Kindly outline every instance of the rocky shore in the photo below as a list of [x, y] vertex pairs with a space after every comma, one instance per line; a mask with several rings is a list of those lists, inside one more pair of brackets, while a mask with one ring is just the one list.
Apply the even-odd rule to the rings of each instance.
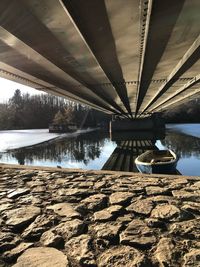
[[153, 176], [129, 173], [98, 171], [86, 171], [65, 169], [41, 168], [0, 165], [0, 266], [31, 267], [68, 267], [88, 266], [109, 267], [122, 267], [178, 266], [183, 267], [200, 266], [200, 177], [192, 177], [157, 175]]

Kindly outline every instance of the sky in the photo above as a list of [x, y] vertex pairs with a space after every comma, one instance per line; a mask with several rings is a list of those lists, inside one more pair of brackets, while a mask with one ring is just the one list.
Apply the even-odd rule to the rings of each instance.
[[16, 89], [21, 89], [19, 90], [23, 93], [29, 93], [31, 95], [37, 94], [41, 94], [41, 91], [37, 90], [27, 86], [8, 80], [5, 79], [0, 77], [0, 103], [6, 103], [8, 99], [12, 97]]

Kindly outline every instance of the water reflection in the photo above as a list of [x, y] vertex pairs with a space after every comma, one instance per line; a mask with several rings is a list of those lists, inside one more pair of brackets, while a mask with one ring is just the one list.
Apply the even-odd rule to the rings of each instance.
[[182, 158], [194, 156], [197, 158], [200, 158], [200, 139], [196, 137], [191, 136], [181, 133], [172, 132], [168, 132], [164, 140], [161, 140], [162, 145], [170, 149], [174, 150], [179, 157], [180, 158]]
[[129, 131], [124, 132], [120, 131], [121, 132], [116, 132], [111, 134], [111, 139], [116, 142], [117, 146], [109, 158], [104, 165], [102, 169], [105, 170], [133, 172], [139, 172], [135, 164], [135, 160], [137, 156], [143, 153], [147, 150], [156, 150], [158, 149], [155, 144], [157, 139], [162, 139], [166, 136], [164, 131], [159, 132], [149, 131], [143, 131], [127, 132]]
[[102, 131], [90, 132], [73, 137], [69, 137], [55, 140], [27, 148], [13, 150], [6, 153], [0, 153], [0, 162], [5, 163], [17, 164], [25, 165], [55, 166], [60, 165], [61, 167], [72, 168], [95, 169], [120, 170], [123, 171], [137, 171], [134, 161], [137, 156], [149, 149], [162, 149], [166, 148], [171, 149], [178, 155], [179, 159], [177, 167], [181, 174], [186, 175], [200, 175], [200, 140], [199, 138], [176, 132], [169, 130], [165, 137], [165, 133], [139, 132], [122, 132], [112, 135], [110, 140], [109, 134]]
[[15, 158], [20, 165], [31, 164], [35, 161], [50, 161], [60, 163], [66, 161], [83, 162], [86, 166], [90, 160], [94, 160], [95, 158], [99, 158], [101, 153], [101, 147], [103, 147], [105, 143], [108, 138], [108, 134], [103, 132], [99, 131], [97, 132], [92, 132], [77, 136], [72, 138], [68, 138], [58, 139], [50, 142], [46, 142], [42, 144], [27, 148], [19, 149], [14, 150], [7, 153], [2, 153], [1, 158], [7, 157], [7, 159], [11, 158]]

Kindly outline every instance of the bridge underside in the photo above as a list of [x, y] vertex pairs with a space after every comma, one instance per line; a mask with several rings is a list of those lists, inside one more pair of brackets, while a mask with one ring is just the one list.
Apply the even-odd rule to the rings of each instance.
[[43, 0], [0, 0], [0, 76], [53, 94], [62, 96], [88, 105], [92, 107], [111, 114], [124, 114], [140, 116], [150, 112], [155, 112], [170, 109], [191, 98], [199, 96], [200, 90], [200, 63], [199, 59], [200, 53], [200, 0], [171, 0], [165, 1], [155, 0]]

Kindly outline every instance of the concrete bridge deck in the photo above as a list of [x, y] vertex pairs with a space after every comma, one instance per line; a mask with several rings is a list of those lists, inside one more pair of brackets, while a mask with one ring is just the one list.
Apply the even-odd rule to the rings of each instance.
[[172, 108], [189, 99], [199, 96], [200, 66], [200, 0], [170, 0], [166, 1], [154, 0], [56, 0], [0, 0], [0, 76], [53, 94], [62, 96], [88, 105], [92, 107], [111, 114], [121, 114], [129, 117], [133, 114], [142, 115], [148, 112], [155, 112]]
[[137, 266], [144, 267], [170, 266], [177, 267], [195, 267], [200, 266], [200, 229], [199, 225], [200, 215], [200, 177], [173, 176], [163, 175], [145, 175], [127, 172], [97, 171], [86, 171], [80, 170], [17, 166], [1, 164], [0, 169], [0, 209], [1, 213], [0, 220], [0, 249], [2, 253], [0, 257], [0, 266], [10, 266], [21, 267], [25, 266], [74, 267], [94, 266], [101, 267]]

